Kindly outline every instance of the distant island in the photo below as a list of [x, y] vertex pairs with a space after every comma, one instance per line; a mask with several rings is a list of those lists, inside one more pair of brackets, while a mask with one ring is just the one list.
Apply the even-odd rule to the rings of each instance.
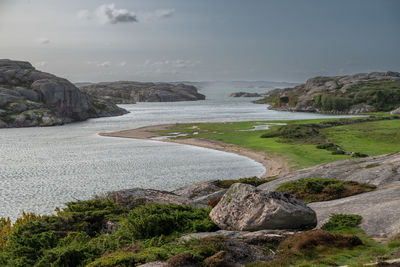
[[17, 127], [48, 126], [59, 125], [76, 121], [81, 121], [91, 118], [124, 115], [127, 111], [106, 100], [101, 99], [81, 92], [77, 87], [67, 80], [54, 75], [36, 70], [29, 62], [16, 61], [5, 59], [0, 59], [0, 128]]
[[105, 82], [81, 86], [80, 87], [81, 90], [89, 95], [100, 98], [106, 101], [110, 101], [117, 104], [133, 104], [137, 102], [165, 102], [188, 101], [205, 100], [205, 95], [198, 93], [197, 88], [194, 86], [181, 83], [176, 84], [170, 83], [159, 83], [127, 81], [118, 81], [116, 82]]
[[228, 95], [231, 97], [261, 97], [265, 95], [265, 94], [254, 93], [246, 92], [235, 92]]
[[400, 73], [388, 71], [389, 72], [380, 72], [362, 73], [353, 75], [325, 77], [316, 77], [308, 79], [306, 83], [291, 88], [281, 89], [277, 89], [269, 92], [267, 96], [263, 99], [254, 101], [254, 103], [265, 103], [270, 104], [270, 109], [286, 111], [308, 112], [312, 112], [336, 114], [355, 114], [384, 111], [390, 111], [399, 112], [394, 110], [400, 107]]

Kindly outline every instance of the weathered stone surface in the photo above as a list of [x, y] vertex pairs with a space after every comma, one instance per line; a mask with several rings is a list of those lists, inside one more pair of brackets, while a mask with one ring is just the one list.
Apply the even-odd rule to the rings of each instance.
[[245, 184], [237, 183], [232, 185], [222, 198], [220, 202], [213, 209], [210, 214], [210, 218], [222, 229], [230, 230], [251, 231], [266, 229], [305, 229], [315, 227], [317, 223], [315, 212], [304, 204], [303, 202], [292, 196], [285, 194], [260, 190], [253, 186]]
[[377, 190], [370, 192], [335, 200], [307, 204], [317, 213], [319, 227], [326, 222], [332, 213], [358, 214], [363, 217], [361, 228], [365, 230], [367, 234], [374, 236], [391, 236], [400, 232], [400, 190], [400, 153], [379, 156], [360, 159], [351, 159], [328, 163], [290, 173], [275, 180], [261, 185], [257, 188], [267, 191], [273, 191], [281, 184], [285, 182], [292, 181], [302, 178], [319, 177], [359, 182], [373, 184], [378, 186]]
[[369, 236], [384, 237], [390, 237], [400, 233], [400, 181], [377, 189], [378, 190], [353, 196], [341, 199], [322, 202], [310, 203], [309, 206], [317, 213], [318, 221], [318, 226], [322, 226], [326, 222], [327, 222], [331, 214], [339, 213], [344, 214], [357, 214], [364, 217], [360, 226]]
[[191, 199], [204, 196], [221, 190], [221, 188], [217, 186], [218, 182], [218, 180], [209, 180], [211, 181], [202, 182], [188, 185], [178, 189], [172, 191], [172, 193]]
[[268, 242], [274, 243], [278, 243], [287, 237], [296, 233], [288, 231], [280, 230], [261, 230], [253, 232], [245, 231], [236, 231], [220, 230], [215, 232], [205, 232], [193, 233], [185, 235], [180, 238], [182, 240], [189, 240], [192, 238], [200, 239], [208, 237], [219, 236], [223, 236], [227, 237], [231, 239], [240, 239], [244, 241], [249, 243], [253, 243], [257, 242], [261, 240], [269, 240]]
[[349, 109], [348, 114], [356, 114], [369, 113], [375, 111], [375, 108], [373, 106], [362, 103], [360, 104], [354, 105]]
[[377, 186], [383, 186], [400, 181], [400, 153], [396, 153], [396, 154], [377, 156], [359, 159], [349, 159], [323, 164], [308, 168], [292, 172], [282, 176], [278, 179], [272, 181], [258, 186], [259, 189], [269, 191], [273, 191], [280, 185], [285, 182], [297, 180], [301, 178], [307, 178], [318, 177], [343, 180], [354, 181], [361, 183], [373, 184]]
[[80, 87], [83, 91], [91, 95], [114, 102], [118, 104], [133, 104], [137, 102], [166, 102], [185, 101], [204, 100], [205, 96], [197, 92], [197, 88], [191, 85], [163, 83], [145, 83], [129, 81], [120, 81], [118, 82], [105, 82], [96, 84], [92, 84]]
[[151, 189], [132, 188], [132, 189], [121, 190], [108, 193], [107, 196], [114, 201], [126, 205], [130, 206], [134, 206], [138, 203], [144, 204], [147, 203], [160, 203], [189, 204], [190, 200], [189, 199], [175, 194], [170, 192]]
[[400, 114], [400, 107], [396, 109], [392, 111], [391, 110], [391, 114], [395, 115]]
[[203, 196], [197, 197], [192, 199], [191, 204], [196, 206], [201, 205], [207, 205], [210, 200], [220, 198], [225, 194], [227, 190], [226, 189], [222, 189], [222, 190], [216, 192]]

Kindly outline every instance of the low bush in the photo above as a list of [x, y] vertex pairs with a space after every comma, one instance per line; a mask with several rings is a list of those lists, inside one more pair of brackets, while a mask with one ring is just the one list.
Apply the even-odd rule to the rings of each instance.
[[271, 180], [261, 179], [257, 177], [250, 177], [248, 178], [243, 178], [231, 180], [219, 180], [216, 186], [223, 188], [229, 188], [232, 184], [236, 183], [240, 183], [249, 184], [254, 186], [258, 186], [267, 182]]
[[345, 181], [333, 179], [321, 178], [303, 178], [298, 180], [283, 183], [275, 190], [277, 191], [292, 194], [306, 203], [314, 202], [319, 201], [324, 201], [341, 198], [374, 190], [377, 186], [366, 184], [361, 184], [356, 182], [350, 181]]
[[201, 208], [197, 208], [190, 206], [183, 206], [175, 204], [161, 204], [153, 203], [138, 207], [131, 211], [129, 213], [116, 233], [117, 236], [123, 241], [127, 243], [137, 240], [147, 239], [159, 236], [167, 236], [174, 233], [179, 234], [191, 232], [208, 231], [212, 231], [218, 229], [208, 216], [210, 211], [209, 209]]
[[361, 222], [363, 218], [359, 215], [351, 214], [332, 214], [328, 222], [323, 225], [321, 229], [323, 229], [329, 231], [342, 231], [348, 229], [357, 227]]
[[309, 139], [320, 135], [318, 128], [321, 128], [316, 124], [289, 124], [272, 129], [260, 136], [263, 138], [282, 137], [280, 138], [287, 139], [295, 140], [304, 139]]

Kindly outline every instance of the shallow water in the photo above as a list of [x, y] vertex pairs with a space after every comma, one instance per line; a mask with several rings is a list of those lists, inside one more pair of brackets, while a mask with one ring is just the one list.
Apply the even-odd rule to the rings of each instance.
[[210, 99], [205, 101], [169, 103], [141, 103], [134, 105], [121, 105], [132, 113], [120, 117], [93, 119], [83, 122], [54, 127], [36, 128], [0, 129], [0, 217], [8, 216], [14, 219], [24, 210], [43, 214], [53, 212], [55, 207], [76, 199], [84, 199], [113, 190], [137, 187], [171, 190], [195, 182], [213, 179], [226, 179], [262, 175], [265, 169], [262, 165], [248, 158], [229, 153], [191, 146], [153, 141], [116, 138], [98, 136], [98, 132], [109, 132], [165, 123], [264, 120], [295, 119], [328, 117], [320, 115], [271, 111], [264, 106], [250, 103], [251, 99], [215, 97], [213, 93], [217, 88], [207, 88], [202, 90]]

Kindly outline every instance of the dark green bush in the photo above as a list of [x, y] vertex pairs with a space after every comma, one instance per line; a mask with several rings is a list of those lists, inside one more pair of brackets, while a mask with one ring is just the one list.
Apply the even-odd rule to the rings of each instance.
[[305, 125], [299, 124], [289, 124], [272, 129], [260, 136], [263, 138], [280, 137], [284, 139], [306, 139], [312, 137], [314, 137], [320, 135], [319, 129], [318, 131], [319, 126], [315, 124], [309, 124]]
[[190, 206], [183, 206], [175, 204], [159, 204], [153, 203], [138, 207], [128, 213], [126, 220], [122, 221], [122, 225], [116, 233], [120, 238], [126, 242], [131, 242], [135, 240], [147, 239], [159, 236], [166, 236], [175, 233], [182, 233], [204, 231], [212, 231], [217, 229], [217, 227], [208, 216], [211, 209], [197, 208]]
[[350, 181], [345, 181], [334, 179], [320, 178], [304, 178], [297, 180], [283, 183], [275, 190], [277, 191], [286, 193], [291, 194], [295, 196], [303, 201], [307, 203], [318, 201], [324, 201], [329, 200], [336, 199], [374, 190], [377, 186], [366, 184], [360, 184], [356, 182]]
[[257, 177], [251, 177], [247, 178], [243, 178], [231, 180], [219, 180], [217, 184], [215, 184], [219, 187], [224, 188], [229, 188], [232, 184], [236, 183], [240, 183], [249, 184], [254, 186], [258, 186], [265, 183], [269, 181], [270, 180], [261, 179]]

